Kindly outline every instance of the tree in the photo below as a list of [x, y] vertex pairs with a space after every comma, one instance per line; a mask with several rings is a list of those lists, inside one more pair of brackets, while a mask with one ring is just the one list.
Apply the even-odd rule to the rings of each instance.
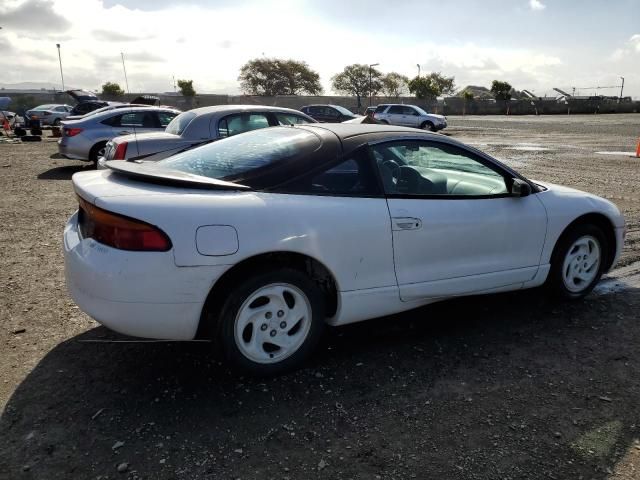
[[396, 72], [391, 72], [381, 77], [381, 89], [387, 97], [393, 97], [398, 98], [407, 91], [409, 81], [408, 77], [407, 77]]
[[508, 82], [499, 81], [495, 79], [492, 83], [490, 91], [494, 96], [496, 100], [503, 100], [507, 101], [511, 99], [511, 95], [512, 87]]
[[119, 84], [112, 82], [106, 82], [106, 83], [102, 85], [102, 95], [119, 96], [124, 95], [125, 92], [122, 89], [119, 85]]
[[361, 108], [361, 98], [374, 95], [381, 90], [382, 86], [381, 78], [382, 76], [381, 72], [376, 69], [365, 64], [353, 64], [345, 67], [343, 71], [333, 76], [331, 80], [333, 89], [337, 92], [355, 96], [357, 99], [358, 110]]
[[462, 91], [462, 96], [464, 100], [463, 109], [463, 115], [467, 114], [466, 113], [466, 108], [468, 103], [473, 101], [474, 99], [474, 95], [471, 91], [467, 90]]
[[241, 69], [238, 79], [241, 84], [241, 89], [245, 94], [271, 96], [280, 95], [297, 95], [303, 93], [314, 95], [322, 93], [319, 74], [309, 68], [308, 63], [289, 59], [267, 58], [258, 58], [248, 61]]
[[181, 93], [184, 97], [193, 97], [197, 94], [193, 86], [193, 80], [180, 79], [176, 81]]
[[491, 87], [490, 91], [494, 96], [497, 101], [500, 100], [504, 101], [504, 103], [506, 110], [506, 114], [509, 115], [510, 113], [510, 101], [511, 97], [512, 87], [508, 82], [504, 82], [496, 80], [494, 80]]
[[455, 90], [454, 77], [447, 77], [438, 72], [433, 72], [429, 74], [421, 77], [416, 77], [409, 82], [409, 91], [420, 99], [434, 101], [438, 96], [450, 94]]

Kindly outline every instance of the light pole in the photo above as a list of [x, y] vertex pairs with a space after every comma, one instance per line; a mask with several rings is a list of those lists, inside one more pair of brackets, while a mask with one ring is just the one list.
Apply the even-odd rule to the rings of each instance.
[[620, 77], [622, 81], [620, 93], [619, 103], [622, 102], [622, 97], [624, 85], [624, 77], [620, 76]]
[[127, 75], [126, 70], [123, 51], [122, 53], [121, 51], [121, 55], [125, 80], [127, 91], [127, 93], [130, 93], [129, 90]]
[[61, 58], [61, 54], [60, 49], [61, 45], [59, 44], [60, 43], [56, 44], [58, 52], [59, 60], [60, 70], [62, 85], [62, 91], [65, 91], [64, 80], [62, 67]]
[[418, 69], [418, 77], [420, 77], [421, 72], [421, 68], [420, 64], [416, 64], [416, 65]]
[[372, 104], [372, 67], [378, 66], [379, 64], [380, 63], [375, 63], [373, 64], [369, 64], [369, 106], [373, 105]]

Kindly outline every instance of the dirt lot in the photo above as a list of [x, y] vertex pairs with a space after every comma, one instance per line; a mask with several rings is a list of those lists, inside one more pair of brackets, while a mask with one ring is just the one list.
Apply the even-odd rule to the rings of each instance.
[[620, 266], [586, 301], [554, 304], [541, 290], [449, 301], [396, 316], [332, 330], [310, 365], [295, 373], [265, 381], [234, 376], [210, 352], [209, 343], [126, 343], [81, 313], [66, 294], [60, 242], [64, 223], [76, 207], [69, 177], [84, 168], [79, 162], [50, 158], [57, 148], [52, 138], [38, 144], [0, 144], [0, 407], [0, 479], [232, 479], [271, 478], [410, 479], [640, 479], [640, 161], [623, 154], [603, 154], [594, 152], [633, 152], [640, 132], [640, 115], [559, 117], [481, 117], [451, 118], [447, 134], [488, 151], [532, 178], [566, 184], [612, 199], [624, 211], [630, 230]]

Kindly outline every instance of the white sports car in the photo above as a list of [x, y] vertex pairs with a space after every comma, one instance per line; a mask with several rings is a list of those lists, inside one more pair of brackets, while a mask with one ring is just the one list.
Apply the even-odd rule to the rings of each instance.
[[108, 170], [78, 173], [72, 179], [81, 206], [65, 226], [64, 241], [67, 286], [76, 303], [97, 321], [118, 332], [141, 337], [182, 340], [198, 338], [216, 339], [233, 364], [255, 374], [275, 374], [299, 365], [315, 348], [326, 324], [340, 325], [392, 314], [451, 297], [523, 289], [545, 284], [565, 298], [579, 298], [587, 294], [619, 257], [626, 231], [623, 217], [612, 202], [573, 189], [529, 180], [484, 153], [443, 136], [402, 127], [354, 124], [323, 124], [266, 128], [221, 140], [154, 163], [107, 162]]

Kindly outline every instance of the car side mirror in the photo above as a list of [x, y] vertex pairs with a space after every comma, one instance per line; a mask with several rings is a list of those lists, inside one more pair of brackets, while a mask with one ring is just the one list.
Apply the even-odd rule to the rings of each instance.
[[531, 186], [526, 182], [520, 179], [514, 178], [512, 182], [510, 192], [512, 197], [525, 197], [531, 194]]

